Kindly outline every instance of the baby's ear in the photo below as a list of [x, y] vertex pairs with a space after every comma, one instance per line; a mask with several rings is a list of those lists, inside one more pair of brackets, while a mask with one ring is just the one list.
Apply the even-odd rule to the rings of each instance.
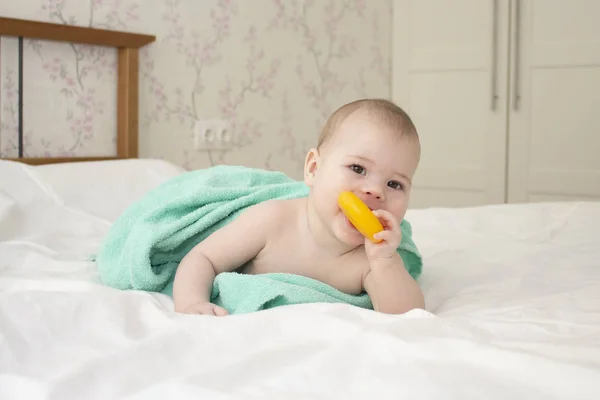
[[319, 160], [319, 151], [313, 147], [307, 154], [305, 159], [304, 174], [304, 181], [308, 186], [312, 186], [317, 169]]

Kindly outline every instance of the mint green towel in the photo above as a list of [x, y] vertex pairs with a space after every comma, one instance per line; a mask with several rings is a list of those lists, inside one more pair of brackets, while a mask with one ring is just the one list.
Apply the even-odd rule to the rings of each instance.
[[[291, 199], [308, 196], [309, 189], [303, 182], [293, 180], [283, 173], [238, 166], [221, 165], [206, 169], [187, 172], [168, 180], [150, 191], [140, 199], [127, 208], [111, 227], [95, 258], [101, 280], [105, 285], [124, 290], [130, 289], [165, 293], [171, 296], [173, 280], [179, 262], [195, 245], [221, 227], [229, 223], [248, 207], [270, 199]], [[218, 293], [217, 301], [231, 308], [230, 313], [262, 309], [277, 305], [319, 301], [342, 302], [370, 307], [370, 301], [363, 295], [350, 297], [330, 287], [299, 276], [288, 276], [282, 279], [282, 274], [243, 276], [233, 273], [218, 275], [213, 287], [213, 296]], [[412, 239], [411, 225], [405, 220], [400, 223], [403, 237], [397, 251], [403, 259], [407, 270], [416, 280], [421, 274], [422, 264], [421, 256]], [[272, 289], [269, 294], [260, 295], [266, 286], [264, 279], [271, 279]], [[249, 299], [255, 299], [252, 305], [248, 304]]]
[[[346, 294], [322, 282], [309, 278], [293, 274], [283, 273], [273, 273], [254, 275], [243, 274], [235, 272], [220, 273], [215, 279], [211, 295], [211, 302], [224, 308], [232, 314], [240, 314], [254, 312], [286, 305], [313, 303], [344, 303], [367, 309], [372, 309], [372, 303], [369, 296], [365, 293], [358, 295]], [[171, 294], [172, 281], [165, 292]]]

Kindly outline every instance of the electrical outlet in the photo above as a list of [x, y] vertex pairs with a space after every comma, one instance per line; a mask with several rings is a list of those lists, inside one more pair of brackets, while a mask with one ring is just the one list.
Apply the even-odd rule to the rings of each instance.
[[199, 120], [194, 123], [193, 131], [196, 150], [228, 150], [232, 148], [232, 134], [229, 123], [224, 120], [213, 119], [211, 120]]

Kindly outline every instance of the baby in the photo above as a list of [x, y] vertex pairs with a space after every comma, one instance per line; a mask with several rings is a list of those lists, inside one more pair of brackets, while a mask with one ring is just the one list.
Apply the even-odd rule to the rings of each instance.
[[[376, 311], [387, 313], [404, 313], [415, 308], [424, 308], [424, 297], [418, 285], [407, 272], [396, 249], [401, 240], [400, 223], [407, 209], [412, 179], [420, 159], [420, 142], [411, 118], [400, 108], [388, 100], [366, 99], [346, 104], [333, 113], [325, 125], [316, 148], [310, 150], [305, 158], [304, 180], [310, 189], [308, 197], [290, 200], [271, 200], [250, 207], [237, 218], [196, 245], [181, 261], [174, 280], [173, 295], [176, 312], [227, 316], [226, 310], [209, 302], [214, 277], [219, 273], [236, 270], [246, 274], [290, 273], [316, 279], [348, 294], [368, 293]], [[351, 191], [361, 198], [380, 220], [385, 229], [378, 234], [379, 243], [374, 243], [364, 237], [353, 227], [337, 205], [338, 194], [343, 191]]]

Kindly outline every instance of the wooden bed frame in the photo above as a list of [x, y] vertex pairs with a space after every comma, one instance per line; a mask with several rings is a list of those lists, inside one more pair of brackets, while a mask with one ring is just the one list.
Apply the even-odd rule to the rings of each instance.
[[[14, 36], [19, 38], [21, 50], [23, 38], [112, 47], [118, 49], [117, 114], [117, 155], [104, 157], [67, 157], [45, 158], [29, 158], [23, 157], [7, 159], [34, 165], [67, 162], [108, 160], [117, 159], [138, 158], [138, 110], [139, 88], [139, 48], [155, 41], [155, 36], [58, 24], [0, 17], [0, 36]], [[20, 147], [22, 153], [22, 100], [19, 105], [20, 113]], [[20, 56], [20, 77], [18, 81], [22, 82], [22, 50]]]

